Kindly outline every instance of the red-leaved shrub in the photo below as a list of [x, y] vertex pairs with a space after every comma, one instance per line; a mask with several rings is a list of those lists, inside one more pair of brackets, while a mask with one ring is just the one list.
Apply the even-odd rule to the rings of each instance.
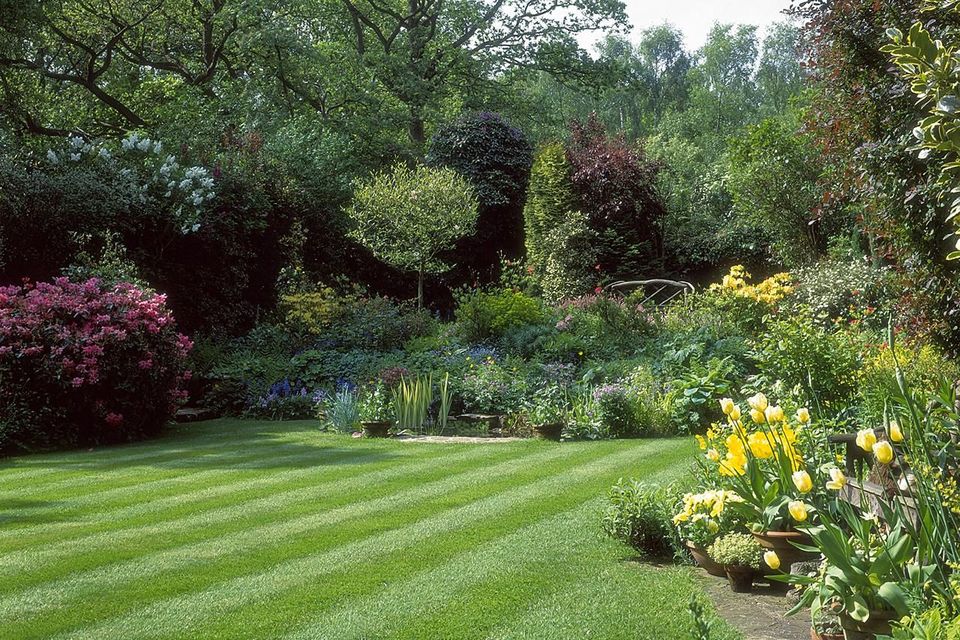
[[157, 434], [172, 416], [183, 396], [182, 384], [190, 376], [185, 367], [191, 341], [176, 331], [174, 320], [165, 303], [165, 297], [124, 283], [109, 288], [95, 278], [79, 284], [62, 277], [51, 282], [0, 287], [0, 451], [20, 450], [129, 441]]

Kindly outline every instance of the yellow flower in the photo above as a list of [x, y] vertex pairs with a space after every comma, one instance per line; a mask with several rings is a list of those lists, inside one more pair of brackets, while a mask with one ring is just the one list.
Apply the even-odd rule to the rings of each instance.
[[796, 522], [803, 522], [807, 520], [808, 516], [807, 505], [802, 501], [790, 501], [788, 505], [788, 509], [791, 516]]
[[748, 403], [751, 408], [758, 411], [763, 412], [767, 408], [768, 404], [768, 400], [766, 396], [762, 393], [757, 393], [757, 394], [748, 399]]
[[753, 455], [758, 458], [763, 459], [771, 458], [773, 455], [773, 451], [769, 437], [763, 431], [758, 431], [751, 434], [748, 438], [748, 444]]
[[777, 406], [768, 406], [764, 412], [765, 418], [768, 423], [780, 422], [785, 420], [785, 416], [781, 407]]
[[900, 426], [896, 421], [891, 421], [888, 428], [889, 439], [893, 442], [898, 443], [904, 441], [904, 436]]
[[719, 525], [715, 520], [709, 519], [706, 524], [707, 529], [709, 533], [714, 534], [719, 531]]
[[765, 421], [765, 415], [763, 411], [756, 409], [750, 409], [750, 416], [754, 423], [759, 424], [763, 424]]
[[747, 461], [746, 457], [743, 454], [735, 455], [728, 452], [726, 460], [720, 463], [719, 468], [720, 475], [727, 476], [740, 476], [745, 474]]
[[841, 491], [847, 483], [847, 479], [844, 473], [839, 468], [831, 468], [830, 471], [831, 480], [825, 483], [826, 488], [830, 490]]
[[741, 419], [741, 411], [738, 406], [734, 405], [730, 412], [728, 416], [731, 422], [735, 422]]
[[720, 405], [722, 410], [725, 415], [729, 416], [731, 412], [734, 407], [734, 401], [730, 398], [722, 398], [720, 401]]
[[781, 564], [779, 557], [776, 552], [771, 550], [772, 551], [766, 551], [763, 555], [764, 561], [769, 568], [773, 570], [777, 570], [780, 568]]
[[801, 470], [793, 473], [792, 478], [794, 484], [799, 492], [803, 493], [807, 493], [811, 491], [813, 487], [812, 479], [806, 470]]
[[885, 465], [890, 463], [894, 457], [894, 452], [890, 443], [886, 441], [876, 442], [873, 448], [873, 452], [875, 455], [878, 462]]
[[710, 461], [714, 462], [718, 462], [720, 459], [720, 453], [714, 448], [712, 448], [707, 451], [706, 456]]
[[876, 435], [873, 429], [865, 429], [857, 432], [856, 443], [861, 449], [867, 452], [872, 452], [877, 441]]
[[806, 424], [810, 422], [810, 416], [808, 408], [800, 408], [797, 412], [796, 417], [799, 423]]
[[729, 453], [738, 456], [742, 456], [745, 452], [745, 447], [742, 439], [736, 434], [729, 434], [725, 441], [726, 447]]
[[706, 439], [705, 441], [704, 437], [698, 434], [699, 435], [695, 435], [695, 438], [698, 444], [698, 445], [701, 450], [706, 450], [707, 446]]

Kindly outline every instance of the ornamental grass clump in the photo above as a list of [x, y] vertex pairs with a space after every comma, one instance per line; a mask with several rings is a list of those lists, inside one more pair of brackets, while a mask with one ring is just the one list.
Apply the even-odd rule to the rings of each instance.
[[165, 297], [124, 283], [109, 287], [95, 278], [79, 284], [62, 277], [50, 282], [0, 288], [0, 451], [100, 444], [133, 440], [156, 435], [171, 418], [186, 394], [182, 387], [190, 375], [185, 369], [192, 342], [176, 330], [173, 316], [166, 306]]

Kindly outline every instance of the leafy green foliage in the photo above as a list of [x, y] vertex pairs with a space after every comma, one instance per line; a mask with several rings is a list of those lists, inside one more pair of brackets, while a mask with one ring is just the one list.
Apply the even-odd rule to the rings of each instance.
[[541, 301], [517, 291], [505, 289], [497, 291], [468, 291], [459, 296], [456, 312], [456, 319], [459, 331], [468, 342], [475, 343], [500, 338], [510, 330], [529, 325], [539, 325], [545, 322], [549, 317]]
[[679, 497], [678, 490], [670, 486], [666, 487], [648, 484], [635, 480], [621, 480], [610, 489], [607, 498], [607, 505], [601, 517], [601, 528], [607, 535], [630, 545], [647, 558], [670, 558], [681, 553], [683, 546], [672, 523], [673, 509]]
[[351, 235], [369, 248], [378, 257], [399, 268], [416, 271], [419, 279], [418, 292], [418, 305], [423, 306], [423, 274], [444, 271], [447, 267], [438, 258], [440, 252], [451, 247], [456, 240], [473, 232], [478, 215], [476, 198], [470, 185], [452, 169], [437, 169], [425, 167], [410, 168], [398, 163], [389, 172], [377, 173], [368, 180], [358, 183], [348, 214], [354, 224]]

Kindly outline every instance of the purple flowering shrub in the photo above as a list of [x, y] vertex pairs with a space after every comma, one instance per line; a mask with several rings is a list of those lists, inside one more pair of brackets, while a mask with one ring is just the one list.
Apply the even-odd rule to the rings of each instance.
[[183, 385], [190, 375], [185, 369], [191, 341], [177, 331], [173, 317], [165, 303], [165, 297], [122, 282], [109, 288], [96, 278], [80, 283], [61, 278], [46, 282], [0, 287], [0, 450], [29, 449], [97, 444], [135, 440], [157, 434], [171, 418], [184, 396]]

